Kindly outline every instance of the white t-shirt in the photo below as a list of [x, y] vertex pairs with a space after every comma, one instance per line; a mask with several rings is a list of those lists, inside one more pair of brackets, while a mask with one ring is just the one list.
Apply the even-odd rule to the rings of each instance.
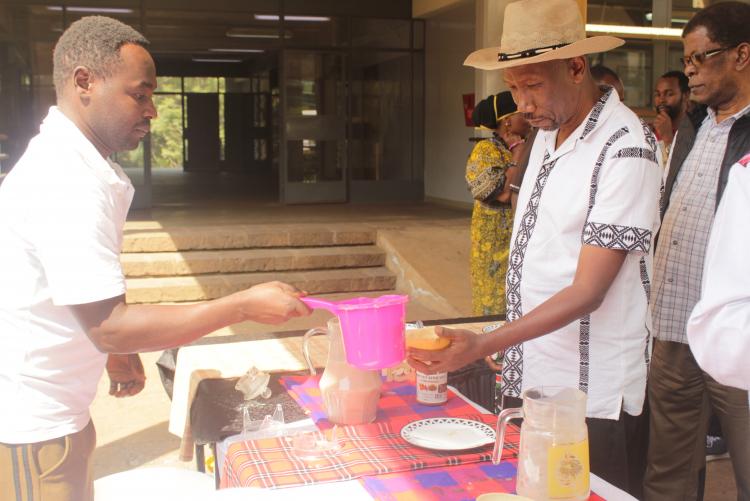
[[107, 356], [98, 351], [73, 315], [68, 305], [91, 303], [124, 294], [126, 289], [119, 258], [122, 241], [122, 230], [134, 191], [129, 179], [118, 165], [103, 158], [74, 124], [53, 106], [24, 154], [0, 187], [0, 360], [0, 401], [4, 403], [0, 416], [0, 443], [32, 443], [59, 437], [82, 430], [90, 420], [89, 411]]
[[750, 212], [750, 153], [731, 167], [726, 188], [716, 213], [709, 239], [703, 273], [701, 296], [690, 317], [687, 327], [687, 335], [690, 348], [701, 368], [722, 384], [750, 390], [750, 260], [747, 253], [750, 248], [750, 229], [748, 223]]
[[594, 107], [582, 125], [555, 150], [557, 131], [540, 131], [535, 140], [519, 197], [512, 238], [506, 286], [509, 321], [517, 320], [573, 282], [583, 244], [628, 251], [626, 259], [600, 307], [589, 315], [558, 330], [506, 350], [503, 373], [504, 394], [517, 397], [526, 389], [541, 385], [559, 385], [578, 388], [588, 394], [587, 417], [618, 419], [621, 409], [632, 415], [640, 415], [644, 401], [650, 337], [650, 316], [648, 312], [649, 279], [652, 261], [652, 240], [659, 226], [658, 206], [662, 173], [660, 156], [653, 134], [610, 88]]

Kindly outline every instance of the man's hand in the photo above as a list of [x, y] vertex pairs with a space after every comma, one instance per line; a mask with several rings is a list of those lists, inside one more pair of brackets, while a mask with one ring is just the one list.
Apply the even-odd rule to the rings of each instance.
[[109, 394], [119, 398], [134, 395], [138, 393], [144, 388], [146, 379], [143, 366], [140, 358], [138, 354], [121, 355], [117, 354], [109, 354], [107, 360], [106, 367], [110, 381], [110, 387]]
[[412, 367], [422, 373], [431, 374], [441, 372], [448, 372], [465, 366], [480, 358], [484, 355], [480, 341], [480, 336], [469, 330], [455, 329], [450, 329], [443, 327], [436, 327], [435, 331], [438, 336], [447, 338], [451, 340], [451, 345], [442, 350], [423, 350], [409, 347], [407, 361]]
[[667, 145], [671, 145], [673, 138], [673, 126], [671, 118], [662, 107], [654, 120], [654, 128], [660, 140], [661, 140]]
[[242, 305], [243, 316], [247, 319], [266, 324], [280, 324], [294, 317], [305, 316], [310, 314], [312, 310], [298, 298], [307, 294], [292, 286], [281, 282], [275, 281], [257, 285], [239, 293]]

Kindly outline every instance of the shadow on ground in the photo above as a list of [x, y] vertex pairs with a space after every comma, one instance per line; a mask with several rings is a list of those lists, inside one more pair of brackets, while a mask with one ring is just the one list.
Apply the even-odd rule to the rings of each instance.
[[93, 456], [93, 478], [97, 479], [110, 474], [135, 468], [154, 461], [178, 449], [180, 444], [180, 439], [168, 432], [168, 421], [163, 421], [117, 440], [97, 447]]

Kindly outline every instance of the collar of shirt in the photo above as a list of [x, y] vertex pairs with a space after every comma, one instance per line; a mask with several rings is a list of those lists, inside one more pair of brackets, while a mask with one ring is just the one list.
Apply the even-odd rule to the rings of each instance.
[[130, 184], [129, 179], [119, 165], [102, 156], [93, 144], [68, 117], [55, 106], [52, 106], [40, 127], [40, 133], [47, 135], [61, 137], [77, 151], [82, 157], [87, 166], [106, 182], [111, 185]]
[[730, 117], [724, 120], [721, 124], [717, 124], [716, 119], [716, 113], [713, 108], [709, 106], [710, 107], [706, 107], [707, 115], [703, 122], [710, 119], [712, 126], [724, 124], [731, 125], [738, 119], [749, 112], [750, 112], [750, 104], [749, 104]]
[[619, 97], [612, 87], [608, 86], [599, 87], [604, 93], [596, 102], [586, 117], [573, 133], [556, 149], [557, 134], [560, 130], [546, 131], [541, 131], [547, 152], [549, 156], [548, 162], [554, 160], [574, 150], [578, 141], [585, 141], [589, 139], [591, 135], [607, 118], [620, 103]]

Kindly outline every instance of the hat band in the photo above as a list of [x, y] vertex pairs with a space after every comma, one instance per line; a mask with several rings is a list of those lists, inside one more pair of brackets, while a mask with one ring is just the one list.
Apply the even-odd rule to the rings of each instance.
[[536, 56], [565, 46], [569, 45], [569, 43], [563, 43], [555, 45], [538, 48], [531, 49], [514, 53], [498, 53], [498, 62], [500, 62]]

